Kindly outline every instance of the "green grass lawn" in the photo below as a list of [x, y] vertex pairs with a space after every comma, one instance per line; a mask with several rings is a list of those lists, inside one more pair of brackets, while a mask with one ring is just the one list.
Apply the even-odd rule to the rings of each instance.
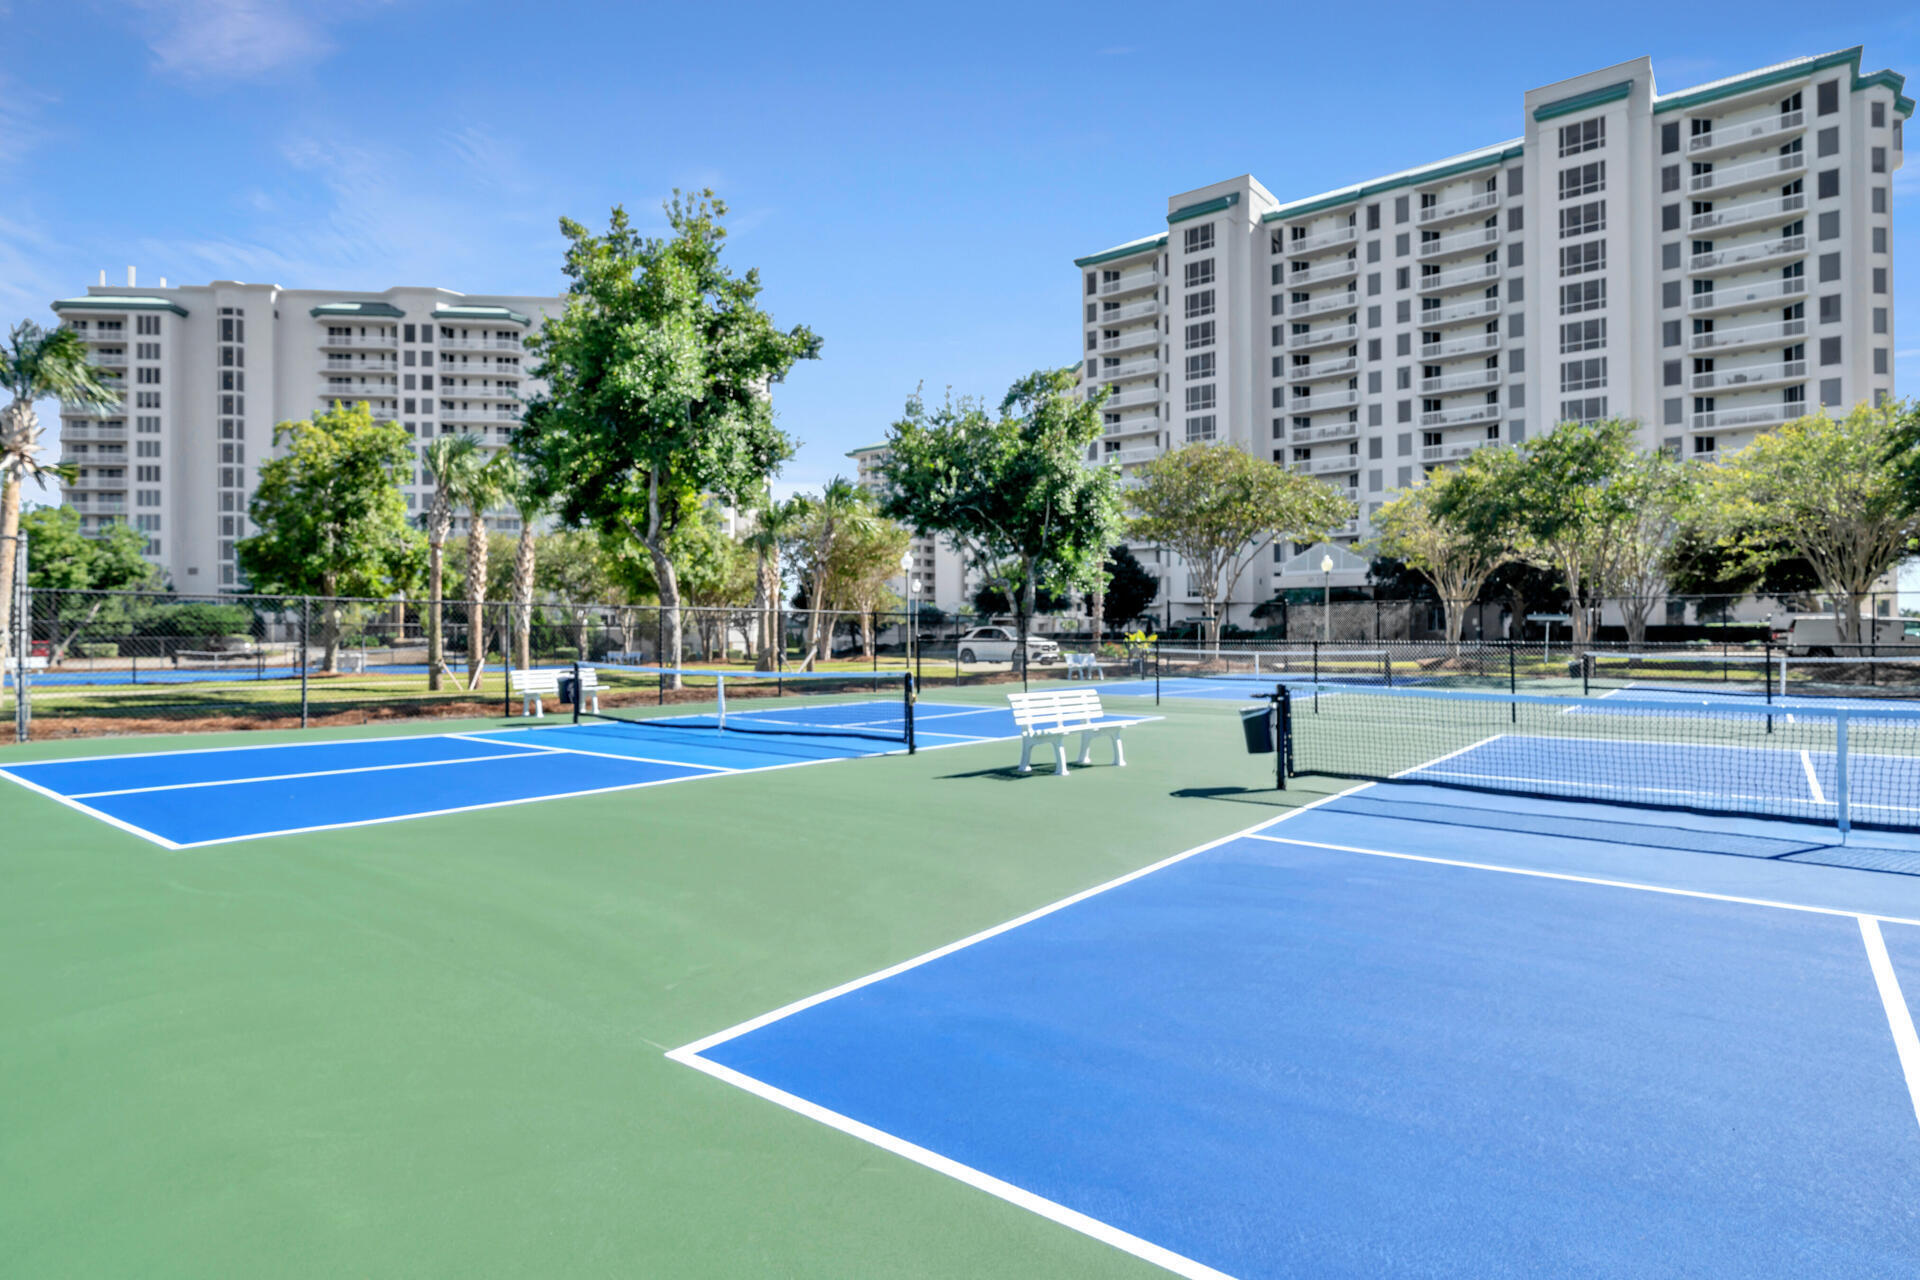
[[[1245, 756], [1231, 703], [1171, 705], [1127, 735], [1128, 766], [1013, 778], [1017, 746], [991, 743], [169, 853], [0, 779], [6, 892], [0, 894], [0, 1271], [19, 1276], [1150, 1276], [1158, 1269], [664, 1059], [664, 1051], [1269, 817], [1315, 791], [1268, 792], [1271, 759]], [[0, 764], [63, 755], [259, 743], [281, 735], [226, 736], [0, 747]], [[336, 731], [333, 736], [445, 731], [443, 722]], [[998, 702], [997, 688], [942, 695]]]

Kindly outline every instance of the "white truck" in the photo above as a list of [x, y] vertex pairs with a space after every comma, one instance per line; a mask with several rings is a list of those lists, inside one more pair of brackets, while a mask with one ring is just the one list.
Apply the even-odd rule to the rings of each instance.
[[1872, 645], [1875, 651], [1909, 649], [1920, 654], [1920, 618], [1880, 617], [1862, 616], [1859, 638], [1843, 647], [1840, 638], [1838, 617], [1831, 613], [1791, 615], [1783, 627], [1775, 627], [1771, 633], [1772, 644], [1785, 648], [1790, 657], [1828, 657], [1843, 652], [1849, 655], [1856, 653], [1855, 645]]

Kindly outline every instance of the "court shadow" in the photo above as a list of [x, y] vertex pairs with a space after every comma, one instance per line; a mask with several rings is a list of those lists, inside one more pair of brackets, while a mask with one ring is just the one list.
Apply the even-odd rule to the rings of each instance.
[[1242, 787], [1191, 787], [1174, 790], [1169, 794], [1175, 798], [1214, 800], [1245, 804], [1268, 809], [1284, 810], [1298, 807], [1298, 793], [1277, 791], [1271, 788], [1261, 789]]

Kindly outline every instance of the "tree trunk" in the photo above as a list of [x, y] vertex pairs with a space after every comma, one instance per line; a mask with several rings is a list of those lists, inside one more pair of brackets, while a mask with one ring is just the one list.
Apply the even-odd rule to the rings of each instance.
[[440, 691], [447, 669], [444, 659], [443, 617], [442, 613], [444, 534], [436, 520], [430, 530], [429, 547], [429, 594], [427, 628], [427, 662], [429, 669], [429, 691]]
[[336, 594], [337, 579], [332, 575], [323, 575], [321, 583], [324, 594], [324, 605], [321, 616], [323, 651], [322, 671], [328, 674], [339, 674], [339, 641], [341, 634], [339, 603]]
[[11, 655], [15, 574], [21, 503], [21, 481], [0, 479], [0, 663], [4, 663]]
[[[680, 593], [675, 568], [659, 540], [647, 540], [645, 544], [654, 568], [660, 602], [662, 631], [662, 651], [660, 665], [675, 669], [681, 665], [682, 641], [682, 621], [680, 607]], [[665, 677], [671, 690], [682, 686], [678, 675]]]
[[466, 581], [470, 620], [468, 632], [468, 689], [473, 690], [479, 687], [484, 666], [486, 649], [485, 612], [490, 545], [484, 515], [478, 509], [470, 511]]
[[531, 601], [535, 577], [535, 545], [531, 522], [523, 519], [515, 556], [513, 583], [515, 661], [520, 670], [527, 670], [531, 667], [530, 654]]
[[1099, 585], [1091, 592], [1091, 627], [1093, 639], [1094, 652], [1098, 652], [1104, 636], [1105, 585]]

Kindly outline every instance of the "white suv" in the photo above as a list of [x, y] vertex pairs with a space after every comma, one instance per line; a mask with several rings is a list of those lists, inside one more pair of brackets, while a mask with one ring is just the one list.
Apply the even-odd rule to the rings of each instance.
[[[1018, 644], [1018, 636], [1014, 629], [996, 626], [975, 627], [958, 640], [958, 657], [962, 663], [985, 662], [1012, 662]], [[1057, 663], [1063, 661], [1059, 646], [1052, 640], [1030, 634], [1026, 637], [1026, 649], [1029, 662], [1035, 664]]]

